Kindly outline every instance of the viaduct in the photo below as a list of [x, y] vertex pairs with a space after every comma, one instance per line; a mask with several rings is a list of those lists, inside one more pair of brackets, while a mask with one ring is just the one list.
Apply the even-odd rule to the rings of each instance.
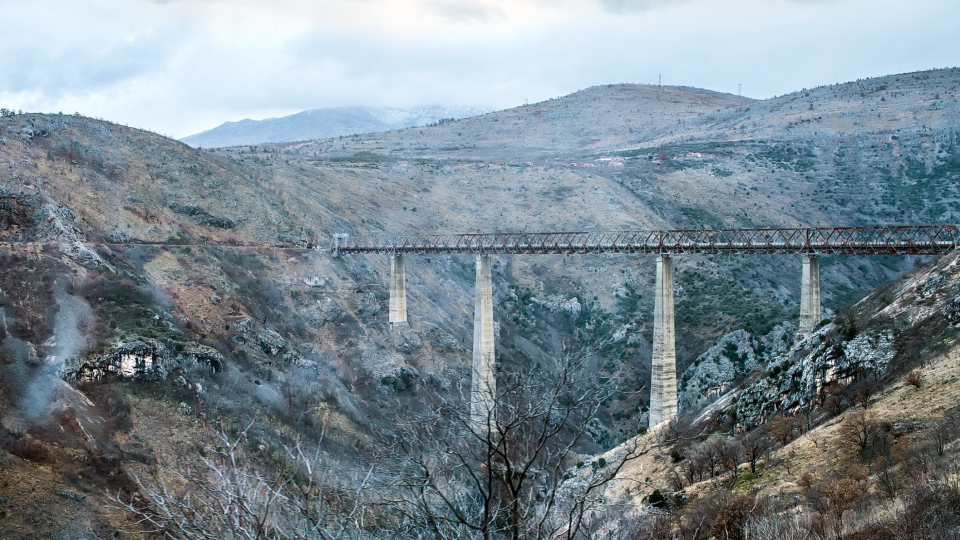
[[566, 232], [375, 237], [351, 239], [345, 234], [335, 234], [331, 254], [388, 254], [391, 261], [389, 320], [392, 329], [407, 322], [404, 254], [463, 254], [476, 256], [475, 314], [470, 418], [477, 427], [494, 417], [493, 405], [496, 395], [493, 304], [490, 255], [603, 254], [656, 255], [655, 298], [649, 427], [672, 420], [678, 415], [675, 346], [673, 264], [674, 256], [686, 254], [731, 254], [800, 255], [802, 260], [800, 317], [796, 339], [808, 338], [821, 316], [819, 258], [823, 255], [925, 255], [945, 253], [957, 248], [960, 232], [954, 225], [922, 226], [641, 231], [591, 233], [585, 232]]

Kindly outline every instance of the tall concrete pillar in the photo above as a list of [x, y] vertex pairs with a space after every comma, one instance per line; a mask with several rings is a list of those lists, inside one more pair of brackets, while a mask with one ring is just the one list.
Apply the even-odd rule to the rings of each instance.
[[653, 348], [649, 426], [652, 427], [675, 418], [678, 414], [674, 314], [674, 299], [672, 259], [668, 256], [658, 256], [656, 263], [655, 304], [653, 336]]
[[496, 392], [495, 367], [495, 352], [491, 269], [489, 255], [477, 256], [477, 268], [475, 294], [475, 313], [472, 376], [471, 405], [471, 424], [475, 430], [480, 430], [487, 426], [491, 426], [495, 418], [494, 404]]
[[797, 338], [801, 339], [808, 338], [821, 319], [820, 286], [819, 260], [816, 256], [804, 255], [802, 264], [800, 311], [800, 318], [798, 327]]
[[405, 275], [403, 258], [402, 254], [396, 254], [391, 256], [391, 273], [389, 307], [389, 321], [391, 329], [395, 329], [400, 325], [405, 325], [407, 321], [406, 299], [405, 292]]

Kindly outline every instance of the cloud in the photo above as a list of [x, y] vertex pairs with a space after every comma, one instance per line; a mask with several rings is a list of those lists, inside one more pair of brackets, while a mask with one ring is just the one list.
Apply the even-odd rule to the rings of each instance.
[[[81, 3], [68, 0], [14, 3], [7, 17], [24, 23], [7, 25], [0, 49], [0, 106], [29, 110], [79, 112], [179, 136], [192, 134], [230, 120], [279, 116], [317, 107], [358, 105], [411, 106], [427, 104], [505, 107], [561, 95], [596, 84], [636, 82], [680, 84], [733, 92], [741, 82], [745, 96], [764, 97], [818, 84], [956, 63], [960, 37], [950, 23], [960, 19], [960, 5], [946, 0], [920, 0], [908, 5], [896, 0], [595, 0], [242, 0], [93, 0]], [[891, 48], [890, 35], [899, 36]]]
[[597, 0], [600, 5], [605, 9], [611, 12], [619, 14], [643, 11], [651, 9], [667, 7], [689, 3], [693, 0]]
[[424, 9], [450, 22], [459, 23], [468, 23], [477, 22], [488, 23], [507, 20], [507, 12], [498, 6], [486, 4], [482, 2], [474, 1], [440, 0], [430, 0], [422, 3]]

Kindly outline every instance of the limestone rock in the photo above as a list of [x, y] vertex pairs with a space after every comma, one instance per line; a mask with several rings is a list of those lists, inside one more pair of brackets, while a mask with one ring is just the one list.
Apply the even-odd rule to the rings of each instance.
[[679, 378], [681, 394], [679, 400], [682, 409], [696, 408], [709, 398], [721, 395], [730, 390], [734, 384], [751, 373], [759, 366], [789, 351], [793, 344], [796, 328], [792, 323], [785, 322], [777, 326], [766, 335], [756, 339], [744, 330], [736, 330], [721, 337], [716, 344], [698, 357]]
[[310, 325], [314, 327], [319, 327], [329, 322], [334, 320], [340, 315], [341, 311], [339, 307], [330, 297], [325, 297], [318, 301], [316, 306], [302, 313], [304, 320]]
[[326, 284], [326, 278], [318, 276], [314, 276], [310, 277], [306, 277], [302, 278], [302, 282], [306, 285], [313, 287], [324, 287]]
[[256, 341], [258, 346], [263, 353], [272, 356], [276, 356], [286, 351], [287, 348], [285, 339], [276, 332], [272, 330], [267, 329], [257, 335]]
[[742, 427], [754, 426], [762, 423], [771, 415], [777, 413], [791, 413], [809, 406], [825, 386], [831, 384], [848, 385], [858, 376], [871, 375], [881, 378], [889, 369], [889, 365], [895, 354], [893, 343], [894, 337], [891, 331], [858, 335], [850, 341], [844, 341], [832, 322], [817, 330], [807, 339], [799, 341], [786, 353], [773, 357], [759, 377], [743, 389], [735, 406], [736, 416]]
[[110, 236], [111, 242], [116, 243], [130, 243], [133, 239], [130, 235], [125, 232], [119, 231], [113, 231]]
[[426, 333], [427, 340], [431, 347], [437, 351], [448, 352], [457, 351], [461, 349], [459, 342], [454, 335], [447, 332], [436, 326], [432, 326]]
[[188, 344], [178, 356], [178, 361], [182, 364], [189, 363], [209, 366], [215, 372], [219, 372], [223, 370], [225, 362], [225, 358], [220, 352], [213, 348], [208, 346], [197, 344]]
[[530, 302], [541, 306], [552, 312], [559, 312], [576, 320], [582, 310], [582, 306], [577, 297], [565, 298], [561, 296], [552, 296], [543, 301], [536, 298], [530, 298]]
[[370, 292], [358, 295], [358, 303], [357, 312], [360, 316], [367, 317], [375, 315], [380, 312], [381, 308], [380, 302], [377, 298], [375, 293]]
[[680, 378], [680, 388], [683, 393], [680, 399], [682, 408], [696, 406], [706, 398], [724, 393], [734, 380], [754, 370], [758, 364], [758, 354], [754, 347], [751, 335], [744, 330], [736, 330], [721, 337], [719, 341], [696, 359]]
[[379, 350], [365, 350], [362, 355], [362, 366], [365, 372], [374, 380], [379, 382], [383, 385], [399, 392], [410, 388], [420, 376], [415, 368], [405, 365], [385, 351]]
[[423, 347], [423, 342], [419, 335], [408, 326], [404, 324], [399, 327], [393, 334], [394, 344], [397, 351], [403, 354], [409, 354]]
[[214, 372], [222, 371], [225, 360], [222, 354], [210, 347], [197, 344], [187, 344], [180, 353], [174, 351], [164, 343], [151, 339], [142, 339], [114, 344], [105, 354], [69, 361], [63, 368], [62, 377], [66, 380], [98, 380], [113, 376], [146, 380], [164, 380], [175, 367], [191, 367], [197, 365], [207, 366]]
[[835, 369], [840, 376], [850, 376], [858, 372], [866, 372], [885, 373], [889, 368], [889, 363], [895, 357], [894, 337], [892, 332], [873, 334], [860, 334], [852, 340], [842, 344], [844, 361], [840, 362]]

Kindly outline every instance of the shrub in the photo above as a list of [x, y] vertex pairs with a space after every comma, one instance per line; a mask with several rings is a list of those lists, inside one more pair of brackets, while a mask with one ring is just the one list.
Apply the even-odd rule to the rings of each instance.
[[918, 370], [913, 370], [904, 376], [903, 380], [906, 385], [913, 386], [919, 389], [922, 385], [922, 373]]
[[709, 531], [715, 538], [729, 540], [740, 540], [745, 538], [744, 529], [748, 519], [756, 506], [754, 497], [749, 495], [732, 495], [721, 500], [716, 516], [711, 525]]
[[666, 498], [662, 494], [659, 489], [655, 489], [648, 498], [649, 504], [657, 508], [665, 508], [666, 504]]
[[797, 485], [805, 490], [812, 488], [816, 482], [815, 477], [809, 472], [803, 472], [800, 476], [796, 482]]

